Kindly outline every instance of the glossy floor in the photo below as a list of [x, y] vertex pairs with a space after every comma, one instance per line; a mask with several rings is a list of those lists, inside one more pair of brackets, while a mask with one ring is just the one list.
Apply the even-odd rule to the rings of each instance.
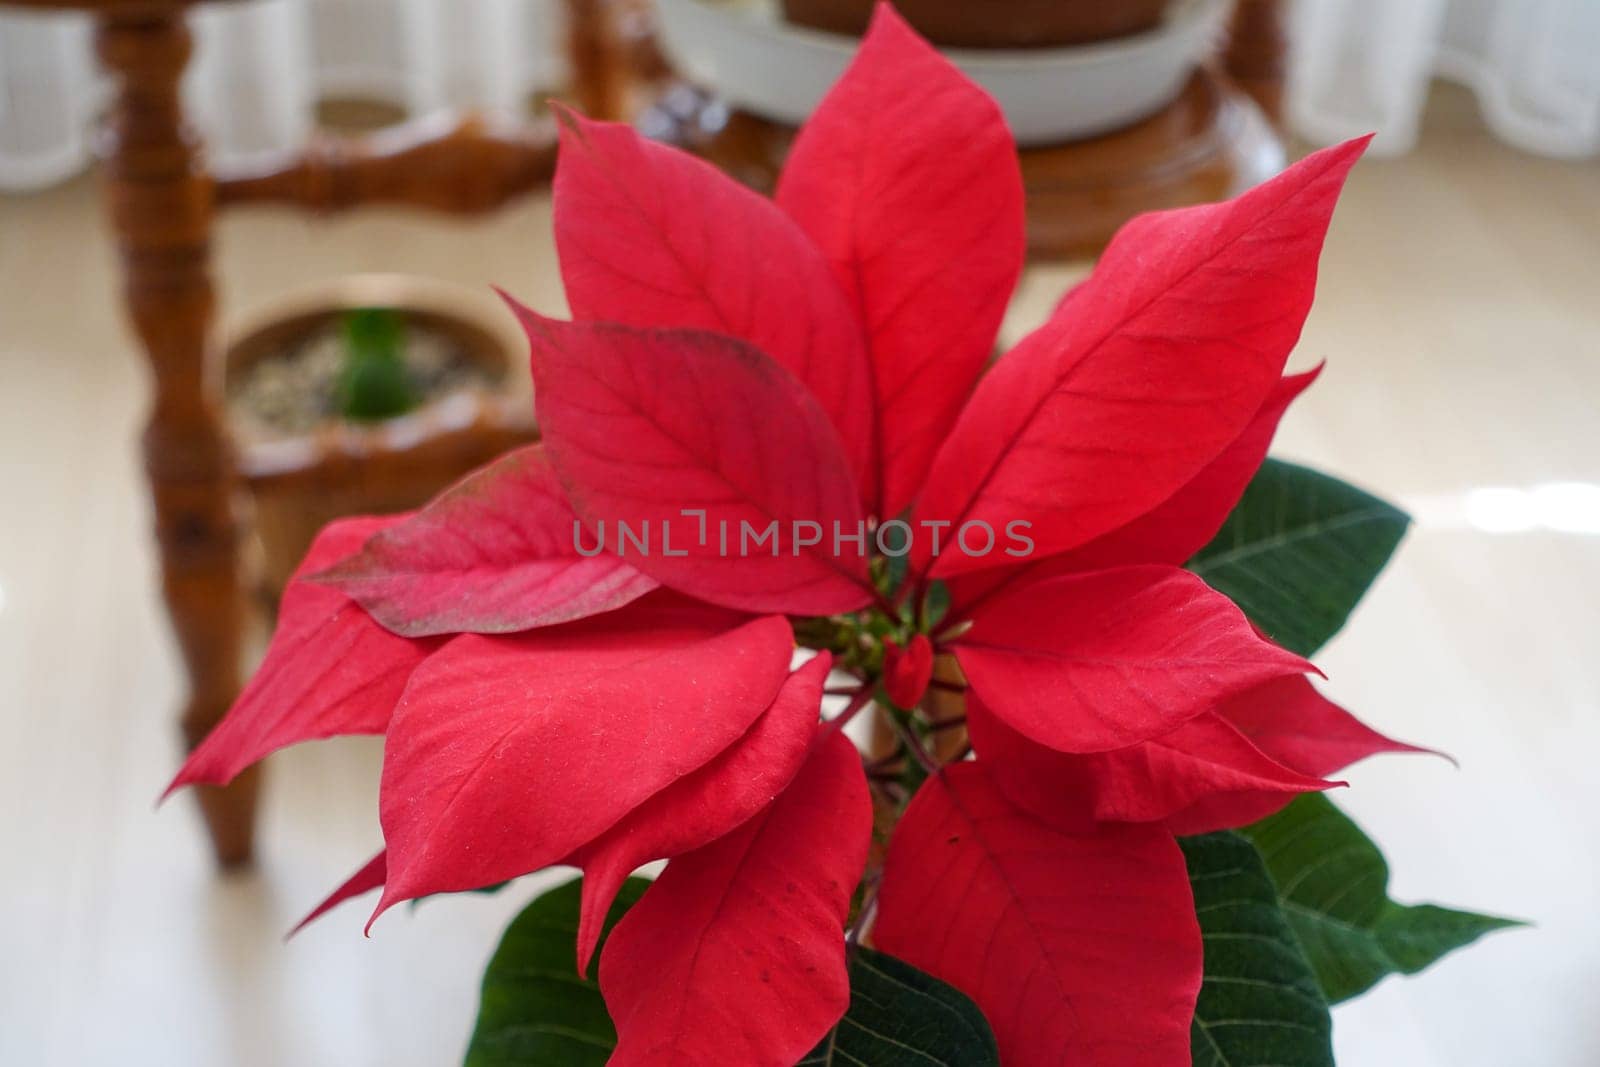
[[[1600, 818], [1594, 757], [1600, 746], [1600, 346], [1600, 164], [1539, 161], [1493, 144], [1446, 95], [1419, 154], [1359, 168], [1332, 232], [1319, 302], [1295, 365], [1328, 359], [1328, 373], [1288, 419], [1278, 449], [1410, 504], [1423, 520], [1350, 627], [1322, 657], [1332, 694], [1387, 731], [1451, 751], [1461, 762], [1393, 758], [1357, 768], [1341, 801], [1388, 850], [1397, 898], [1445, 902], [1534, 919], [1537, 928], [1497, 936], [1417, 979], [1394, 980], [1336, 1014], [1337, 1044], [1346, 1067], [1600, 1063]], [[0, 199], [0, 822], [0, 1062], [32, 1065], [131, 1064], [434, 1067], [457, 1059], [473, 1016], [477, 976], [501, 926], [529, 889], [396, 910], [365, 941], [353, 906], [284, 946], [281, 932], [378, 845], [373, 802], [380, 746], [358, 741], [305, 747], [274, 759], [257, 870], [224, 881], [213, 874], [193, 812], [183, 800], [155, 812], [152, 801], [174, 764], [177, 669], [156, 596], [135, 445], [147, 385], [111, 301], [115, 282], [92, 185], [82, 182], [32, 198]], [[436, 227], [388, 213], [321, 225], [255, 212], [229, 220], [219, 242], [228, 317], [312, 276], [376, 269], [434, 273], [478, 287], [497, 281], [549, 311], [561, 306], [543, 200], [481, 225]], [[1080, 270], [1046, 269], [1029, 275], [1009, 329], [1024, 329]], [[1579, 482], [1539, 493], [1471, 493]]]

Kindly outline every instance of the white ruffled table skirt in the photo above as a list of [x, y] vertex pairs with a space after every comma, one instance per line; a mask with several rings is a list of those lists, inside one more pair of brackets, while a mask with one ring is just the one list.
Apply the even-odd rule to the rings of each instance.
[[[273, 156], [302, 144], [312, 129], [316, 100], [328, 96], [351, 96], [388, 102], [415, 116], [443, 108], [517, 109], [533, 91], [561, 84], [565, 77], [563, 4], [558, 0], [247, 0], [197, 9], [190, 19], [197, 47], [185, 85], [189, 109], [213, 160], [230, 167]], [[0, 14], [0, 188], [27, 189], [55, 183], [83, 169], [89, 162], [92, 126], [107, 89], [93, 65], [89, 20], [82, 16], [7, 12]]]
[[[352, 95], [389, 101], [416, 116], [442, 107], [518, 108], [532, 90], [559, 84], [564, 75], [560, 0], [248, 0], [198, 11], [192, 18], [198, 47], [186, 87], [193, 115], [215, 161], [240, 166], [302, 144], [311, 129], [316, 99], [328, 95]], [[1600, 154], [1600, 0], [1298, 0], [1293, 16], [1294, 48], [1288, 97], [1289, 119], [1297, 134], [1325, 144], [1376, 129], [1375, 154], [1402, 154], [1415, 143], [1429, 81], [1438, 74], [1473, 87], [1486, 122], [1500, 138], [1526, 151], [1569, 158]], [[0, 13], [0, 189], [33, 189], [70, 177], [88, 164], [91, 127], [105, 90], [92, 64], [88, 22], [80, 16]]]

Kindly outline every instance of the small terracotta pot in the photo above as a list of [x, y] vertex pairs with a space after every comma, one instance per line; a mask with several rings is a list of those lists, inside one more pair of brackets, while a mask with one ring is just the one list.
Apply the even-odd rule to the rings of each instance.
[[[1001, 49], [1054, 47], [1110, 39], [1144, 32], [1158, 26], [1171, 0], [895, 0], [895, 6], [908, 22], [933, 43], [954, 47]], [[785, 17], [791, 23], [843, 34], [860, 35], [869, 23], [876, 0], [782, 0]]]
[[521, 340], [472, 294], [429, 280], [392, 275], [367, 275], [344, 279], [286, 301], [262, 316], [224, 351], [224, 387], [253, 364], [311, 336], [350, 309], [377, 306], [397, 309], [410, 321], [447, 336], [502, 384], [494, 390], [467, 389], [427, 400], [406, 415], [374, 423], [334, 421], [305, 434], [273, 435], [261, 432], [236, 440], [237, 460], [253, 504], [253, 528], [259, 556], [258, 592], [273, 606], [319, 530], [331, 520], [351, 515], [392, 513], [419, 507], [459, 478], [511, 448], [537, 438], [528, 388], [510, 370], [520, 362]]

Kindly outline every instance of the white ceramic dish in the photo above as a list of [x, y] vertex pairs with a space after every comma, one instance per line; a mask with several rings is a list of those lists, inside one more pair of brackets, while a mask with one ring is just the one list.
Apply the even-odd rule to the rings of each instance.
[[[998, 100], [1019, 143], [1026, 145], [1061, 143], [1122, 127], [1153, 114], [1174, 99], [1197, 64], [1209, 54], [1220, 37], [1233, 0], [1176, 0], [1163, 25], [1147, 33], [1094, 44], [1038, 50], [996, 51], [948, 49], [944, 53]], [[787, 124], [801, 124], [847, 65], [858, 43], [854, 38], [793, 26], [782, 20], [775, 0], [658, 0], [663, 44], [675, 68], [741, 109]]]

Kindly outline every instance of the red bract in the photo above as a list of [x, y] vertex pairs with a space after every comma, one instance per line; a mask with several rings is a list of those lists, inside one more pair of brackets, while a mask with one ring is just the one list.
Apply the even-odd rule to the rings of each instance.
[[839, 437], [819, 404], [788, 371], [743, 341], [699, 331], [645, 331], [608, 324], [560, 323], [516, 307], [532, 343], [537, 412], [549, 449], [578, 516], [597, 531], [596, 538], [663, 583], [713, 602], [748, 610], [823, 615], [860, 608], [871, 600], [865, 557], [836, 553], [830, 534], [835, 528], [857, 533], [864, 519]]
[[380, 851], [297, 923], [290, 933], [291, 937], [305, 927], [344, 902], [382, 888], [385, 883], [387, 871], [387, 851]]
[[439, 645], [438, 641], [411, 641], [385, 630], [341, 592], [307, 580], [312, 575], [360, 551], [364, 542], [405, 519], [351, 518], [332, 523], [321, 532], [288, 585], [280, 603], [278, 624], [265, 658], [223, 722], [197, 747], [168, 787], [167, 794], [189, 784], [225, 785], [244, 769], [276, 750], [304, 741], [343, 735], [383, 733], [411, 672]]
[[[1388, 738], [1369, 727], [1342, 708], [1322, 696], [1307, 678], [1284, 678], [1247, 691], [1220, 706], [1215, 714], [1269, 759], [1286, 769], [1309, 776], [1327, 776], [1373, 755], [1384, 753], [1437, 753]], [[1218, 791], [1195, 799], [1190, 806], [1164, 819], [1174, 833], [1187, 834], [1243, 826], [1277, 812], [1293, 795], [1291, 790], [1238, 788]]]
[[966, 991], [989, 1018], [1007, 1067], [1079, 1063], [1109, 1066], [1187, 1063], [1189, 1032], [1202, 972], [1201, 941], [1184, 859], [1174, 839], [1158, 828], [1108, 825], [1080, 834], [1065, 833], [1012, 807], [980, 763], [949, 766], [920, 790], [897, 829], [884, 871], [876, 945]]
[[1123, 749], [1089, 755], [1071, 755], [1032, 744], [975, 698], [969, 700], [969, 725], [973, 743], [981, 759], [1003, 770], [997, 781], [1012, 803], [1045, 821], [1078, 830], [1100, 822], [1165, 823], [1176, 832], [1195, 832], [1241, 825], [1249, 819], [1201, 827], [1193, 806], [1209, 803], [1271, 801], [1267, 814], [1302, 792], [1327, 788], [1334, 784], [1284, 766], [1260, 750], [1217, 713], [1205, 712], [1164, 735]]
[[[983, 522], [998, 529], [1022, 515], [1033, 523], [1031, 534], [1041, 555], [1078, 547], [1147, 513], [1190, 483], [1238, 438], [1267, 401], [1310, 308], [1320, 247], [1340, 188], [1365, 143], [1353, 142], [1314, 154], [1271, 181], [1224, 204], [1141, 216], [1122, 229], [1073, 300], [985, 375], [939, 452], [915, 511], [922, 521]], [[951, 551], [933, 562], [934, 574], [949, 575], [990, 566], [993, 560]]]
[[492, 884], [560, 862], [662, 790], [709, 762], [746, 732], [775, 699], [787, 675], [793, 644], [787, 621], [769, 615], [731, 626], [722, 618], [658, 619], [649, 611], [633, 625], [580, 624], [563, 631], [501, 639], [463, 634], [429, 659], [413, 676], [394, 714], [387, 737], [379, 806], [388, 850], [388, 879], [378, 912], [400, 900]]
[[1101, 752], [1155, 737], [1191, 719], [1224, 698], [1264, 681], [1312, 669], [1306, 661], [1259, 638], [1239, 609], [1192, 574], [1173, 567], [1143, 566], [1065, 576], [1027, 583], [986, 602], [953, 648], [973, 687], [1005, 720], [1040, 744], [1065, 752]]
[[514, 451], [451, 488], [423, 510], [370, 537], [362, 550], [312, 578], [345, 592], [392, 632], [411, 637], [467, 632], [510, 633], [581, 618], [619, 607], [652, 590], [656, 584], [610, 553], [588, 556], [579, 553], [573, 537], [574, 514], [540, 445]]
[[817, 711], [832, 658], [824, 652], [789, 677], [769, 708], [744, 735], [707, 764], [653, 796], [579, 851], [571, 862], [585, 870], [578, 950], [580, 971], [586, 971], [608, 909], [625, 878], [644, 863], [693, 851], [714, 841], [761, 812], [785, 789], [802, 765], [816, 732]]
[[859, 401], [872, 387], [863, 339], [824, 258], [795, 222], [774, 204], [701, 161], [635, 136], [628, 127], [591, 121], [564, 112], [561, 165], [555, 183], [555, 233], [568, 302], [576, 318], [650, 328], [683, 327], [741, 337], [789, 371], [814, 395], [837, 429], [856, 476], [868, 491], [875, 476], [874, 408]]
[[[401, 899], [484, 886], [559, 863], [586, 869], [578, 960], [586, 964], [620, 881], [641, 862], [668, 859], [666, 872], [616, 928], [601, 957], [601, 984], [619, 1028], [618, 1062], [794, 1063], [845, 1009], [845, 932], [873, 814], [859, 759], [818, 713], [829, 667], [851, 675], [846, 716], [886, 693], [904, 752], [931, 772], [892, 836], [876, 906], [857, 910], [882, 947], [962, 988], [989, 1016], [1008, 1064], [1184, 1062], [1201, 961], [1198, 929], [1175, 833], [1241, 824], [1367, 753], [1401, 749], [1316, 695], [1308, 662], [1263, 639], [1231, 602], [1180, 566], [1216, 533], [1264, 457], [1280, 417], [1317, 373], [1282, 377], [1310, 303], [1323, 234], [1360, 141], [1319, 152], [1234, 202], [1145, 216], [1122, 230], [1087, 283], [980, 380], [1022, 260], [1022, 193], [1014, 148], [996, 106], [883, 6], [854, 63], [799, 138], [775, 204], [626, 128], [569, 117], [555, 186], [557, 239], [575, 322], [557, 322], [511, 302], [528, 333], [544, 444], [508, 456], [398, 524], [342, 523], [325, 533], [282, 604], [279, 633], [260, 675], [174, 783], [222, 781], [278, 746], [343, 732], [387, 733], [379, 810], [386, 849], [324, 905], [382, 885], [380, 912]], [[929, 688], [966, 690], [975, 762], [941, 767], [918, 739], [915, 706]], [[796, 634], [821, 655], [791, 673]]]
[[886, 694], [895, 706], [907, 709], [916, 708], [929, 686], [934, 665], [933, 646], [927, 635], [915, 634], [905, 648], [890, 638], [885, 645], [884, 686]]
[[777, 204], [801, 225], [827, 258], [850, 302], [870, 360], [880, 517], [896, 516], [916, 498], [929, 465], [994, 347], [996, 333], [1021, 270], [1025, 247], [1023, 190], [1015, 147], [995, 102], [963, 77], [895, 16], [881, 9], [856, 59], [797, 138], [778, 188]]
[[852, 889], [864, 870], [871, 832], [871, 809], [859, 757], [842, 735], [829, 732], [819, 743], [790, 789], [762, 813], [720, 840], [678, 858], [615, 929], [601, 956], [600, 983], [620, 1035], [613, 1065], [714, 1064], [785, 1067], [798, 1061], [826, 1035], [848, 1005], [844, 933]]

